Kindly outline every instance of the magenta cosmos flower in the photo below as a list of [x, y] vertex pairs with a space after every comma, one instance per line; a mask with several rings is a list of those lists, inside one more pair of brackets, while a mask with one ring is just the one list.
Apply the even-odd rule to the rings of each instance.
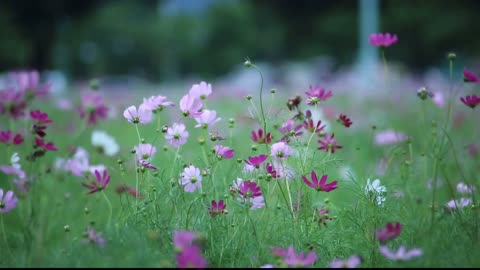
[[201, 251], [199, 247], [195, 245], [193, 245], [186, 248], [181, 252], [176, 255], [177, 268], [183, 269], [184, 268], [189, 268], [202, 269], [207, 268], [207, 264], [206, 260], [203, 256]]
[[25, 98], [24, 92], [19, 92], [12, 88], [0, 91], [0, 115], [5, 113], [10, 116], [14, 119], [24, 116], [24, 111], [27, 105]]
[[329, 266], [331, 268], [357, 268], [361, 263], [361, 257], [357, 256], [358, 255], [354, 255], [345, 260], [342, 260], [340, 259], [332, 261]]
[[262, 128], [261, 128], [257, 130], [259, 131], [252, 131], [251, 134], [251, 139], [255, 142], [261, 144], [268, 144], [272, 142], [273, 137], [269, 131], [266, 135], [266, 137], [264, 137], [264, 132]]
[[188, 94], [184, 95], [180, 101], [180, 109], [185, 117], [195, 118], [200, 116], [201, 112], [200, 111], [203, 105], [201, 101], [200, 101], [192, 95]]
[[55, 143], [51, 142], [45, 143], [43, 139], [36, 137], [35, 140], [36, 146], [37, 146], [41, 148], [46, 151], [56, 151], [59, 149], [53, 144]]
[[99, 94], [98, 92], [94, 91], [87, 91], [82, 94], [81, 101], [81, 105], [78, 109], [81, 118], [87, 118], [88, 124], [96, 124], [98, 118], [104, 119], [107, 117], [108, 107], [104, 105], [104, 97]]
[[469, 71], [465, 68], [463, 70], [463, 78], [464, 82], [468, 82], [475, 83], [479, 82], [479, 80], [477, 76], [473, 73]]
[[214, 150], [215, 148], [215, 153], [221, 158], [223, 158], [228, 159], [233, 158], [234, 154], [234, 150], [226, 146], [219, 145], [215, 145]]
[[199, 169], [193, 166], [194, 165], [189, 165], [191, 166], [186, 167], [181, 175], [181, 178], [179, 179], [179, 183], [184, 186], [184, 191], [189, 192], [193, 192], [197, 189], [201, 189], [201, 185], [202, 177]]
[[21, 134], [16, 134], [9, 130], [5, 131], [0, 131], [0, 142], [8, 144], [18, 145], [22, 143], [24, 139], [23, 138]]
[[318, 104], [318, 102], [327, 100], [328, 98], [332, 97], [332, 92], [330, 91], [327, 92], [325, 89], [317, 85], [317, 86], [314, 87], [310, 86], [308, 91], [304, 93], [308, 96], [306, 103], [309, 105], [314, 105]]
[[337, 122], [343, 125], [348, 128], [349, 127], [352, 125], [352, 121], [345, 115], [344, 114], [340, 114], [339, 119], [338, 117]]
[[236, 187], [240, 197], [238, 201], [248, 207], [252, 210], [265, 207], [264, 198], [262, 194], [261, 189], [256, 182], [250, 180], [244, 181], [237, 177]]
[[326, 125], [320, 126], [322, 125], [322, 121], [320, 120], [318, 120], [316, 126], [312, 118], [307, 118], [309, 119], [304, 120], [303, 125], [304, 129], [308, 130], [311, 133], [315, 133], [319, 134], [325, 129]]
[[397, 35], [395, 34], [391, 35], [390, 33], [374, 33], [369, 36], [369, 41], [373, 46], [378, 47], [382, 47], [382, 48], [391, 46], [392, 45], [398, 41]]
[[104, 170], [102, 175], [98, 170], [95, 170], [94, 174], [95, 178], [95, 180], [91, 181], [92, 182], [88, 184], [86, 183], [81, 183], [83, 184], [81, 185], [90, 190], [87, 194], [94, 194], [92, 193], [103, 191], [108, 185], [110, 181], [110, 177], [108, 174], [107, 170]]
[[268, 156], [263, 154], [258, 156], [254, 156], [248, 157], [248, 159], [244, 161], [249, 165], [253, 166], [258, 169], [262, 163], [266, 160]]
[[200, 127], [204, 129], [210, 128], [215, 125], [215, 124], [221, 120], [221, 118], [217, 118], [217, 114], [216, 111], [207, 110], [203, 110], [199, 116], [194, 119], [197, 121], [197, 125], [195, 125], [196, 128], [200, 128]]
[[222, 214], [226, 214], [226, 205], [224, 202], [224, 200], [220, 200], [218, 203], [214, 200], [211, 201], [211, 206], [208, 207], [208, 212], [212, 217], [216, 217], [218, 215]]
[[0, 213], [6, 213], [13, 209], [16, 205], [18, 200], [14, 195], [13, 191], [7, 191], [4, 195], [4, 190], [0, 188]]
[[324, 141], [320, 140], [318, 142], [320, 145], [319, 150], [323, 150], [327, 152], [332, 152], [330, 153], [334, 154], [336, 149], [340, 149], [344, 147], [343, 146], [337, 145], [337, 142], [335, 138], [333, 132], [332, 134], [329, 138], [328, 134], [325, 134], [324, 137]]
[[175, 230], [173, 236], [173, 244], [176, 252], [181, 252], [186, 248], [192, 245], [194, 240], [197, 238], [197, 233], [191, 231], [179, 230]]
[[473, 109], [479, 104], [480, 104], [480, 97], [476, 96], [478, 95], [472, 94], [474, 95], [462, 97], [460, 98], [461, 102], [465, 104], [467, 106]]
[[201, 84], [194, 84], [191, 88], [189, 92], [189, 95], [195, 98], [199, 98], [203, 100], [204, 100], [212, 93], [212, 89], [211, 84], [207, 84], [207, 83], [203, 81], [199, 83]]
[[165, 135], [165, 139], [169, 140], [169, 143], [173, 146], [177, 148], [181, 145], [185, 144], [189, 135], [189, 133], [186, 129], [185, 125], [182, 123], [174, 123], [172, 127], [168, 127], [167, 132]]
[[155, 113], [156, 112], [162, 111], [164, 107], [172, 107], [176, 105], [172, 102], [167, 100], [167, 97], [163, 96], [151, 96], [151, 97], [147, 99], [145, 98], [144, 97], [143, 102], [142, 105], [146, 106], [144, 107]]
[[390, 222], [389, 221], [384, 229], [380, 229], [376, 231], [376, 237], [379, 241], [383, 243], [389, 240], [391, 240], [397, 238], [401, 233], [402, 227], [399, 221], [394, 224]]
[[380, 251], [387, 259], [396, 261], [398, 260], [407, 261], [405, 260], [410, 260], [423, 254], [422, 250], [418, 248], [415, 248], [407, 251], [405, 247], [406, 246], [400, 246], [398, 250], [394, 252], [394, 251], [390, 250], [387, 246], [380, 246]]
[[337, 181], [334, 181], [327, 184], [326, 182], [328, 177], [327, 175], [323, 175], [320, 181], [318, 179], [316, 174], [312, 169], [311, 175], [311, 179], [312, 179], [311, 183], [305, 176], [302, 176], [302, 178], [306, 184], [310, 187], [316, 189], [314, 190], [320, 191], [329, 192], [336, 189], [337, 187]]
[[152, 119], [152, 112], [148, 106], [144, 104], [141, 104], [138, 109], [134, 106], [131, 106], [124, 110], [123, 115], [125, 119], [134, 124], [148, 124]]
[[271, 157], [273, 157], [275, 159], [279, 159], [284, 160], [286, 159], [293, 154], [293, 152], [289, 146], [284, 142], [277, 142], [271, 146]]

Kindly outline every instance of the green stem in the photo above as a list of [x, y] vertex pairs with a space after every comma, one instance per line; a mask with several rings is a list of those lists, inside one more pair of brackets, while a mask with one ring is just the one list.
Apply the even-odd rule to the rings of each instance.
[[1, 229], [2, 229], [3, 239], [4, 241], [10, 256], [11, 256], [13, 260], [14, 258], [14, 257], [9, 245], [6, 237], [6, 233], [3, 219], [3, 215], [0, 215]]
[[109, 226], [111, 222], [112, 214], [113, 210], [112, 205], [106, 194], [104, 190], [101, 192], [103, 195], [103, 196], [105, 199], [108, 205], [109, 209], [109, 215], [107, 224], [107, 228]]

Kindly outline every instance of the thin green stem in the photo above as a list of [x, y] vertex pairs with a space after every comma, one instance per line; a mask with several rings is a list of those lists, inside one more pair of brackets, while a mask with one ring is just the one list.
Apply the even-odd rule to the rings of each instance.
[[13, 260], [14, 258], [14, 257], [7, 240], [6, 236], [6, 232], [3, 219], [3, 215], [0, 215], [0, 219], [2, 232], [3, 238], [4, 241], [10, 256], [11, 256]]
[[110, 225], [113, 211], [112, 205], [106, 194], [104, 190], [101, 192], [103, 195], [103, 196], [107, 203], [109, 208], [109, 215], [107, 223], [107, 228]]

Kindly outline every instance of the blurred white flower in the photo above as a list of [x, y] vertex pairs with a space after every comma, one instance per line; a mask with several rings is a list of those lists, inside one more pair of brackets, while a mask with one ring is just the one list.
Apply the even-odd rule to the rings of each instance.
[[18, 170], [21, 169], [21, 165], [19, 163], [20, 158], [17, 152], [15, 152], [11, 157], [10, 162], [11, 166]]
[[386, 199], [385, 194], [387, 191], [386, 187], [380, 185], [380, 180], [378, 179], [374, 180], [371, 184], [371, 179], [367, 179], [367, 183], [365, 189], [366, 195], [370, 198], [375, 199], [378, 205], [383, 205]]
[[116, 141], [115, 138], [109, 135], [104, 131], [100, 131], [96, 130], [92, 132], [92, 134], [91, 141], [93, 145], [97, 147], [101, 147], [106, 155], [111, 156], [113, 156], [119, 152], [119, 146]]

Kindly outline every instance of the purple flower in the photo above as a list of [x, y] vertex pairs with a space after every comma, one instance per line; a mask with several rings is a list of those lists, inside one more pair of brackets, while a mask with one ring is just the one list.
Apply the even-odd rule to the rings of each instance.
[[173, 146], [177, 148], [181, 145], [185, 144], [189, 135], [189, 133], [186, 129], [185, 125], [182, 123], [174, 123], [172, 127], [168, 127], [167, 132], [167, 134], [165, 134], [165, 139], [169, 140], [169, 143]]
[[4, 196], [4, 190], [0, 188], [0, 213], [6, 213], [13, 209], [16, 205], [18, 200], [16, 196], [15, 198], [13, 191], [7, 191]]
[[6, 131], [0, 131], [0, 142], [8, 144], [18, 145], [22, 143], [24, 140], [21, 134], [14, 134], [12, 131], [8, 130]]
[[141, 104], [138, 109], [134, 106], [131, 106], [124, 110], [123, 115], [128, 121], [134, 124], [148, 124], [152, 119], [152, 110], [149, 109], [145, 104]]
[[95, 233], [95, 231], [93, 227], [88, 227], [87, 229], [86, 238], [84, 239], [84, 243], [87, 244], [89, 243], [98, 245], [99, 247], [103, 248], [105, 243], [105, 239], [103, 238], [102, 233]]
[[6, 174], [13, 174], [17, 176], [21, 179], [25, 179], [26, 177], [26, 176], [25, 172], [21, 169], [14, 166], [0, 166], [0, 170]]
[[324, 141], [320, 140], [318, 142], [320, 145], [319, 150], [323, 150], [327, 152], [332, 152], [330, 153], [334, 154], [336, 149], [340, 149], [344, 147], [336, 144], [338, 143], [334, 137], [334, 133], [332, 133], [332, 134], [329, 138], [328, 134], [325, 134], [324, 137]]
[[341, 123], [343, 125], [348, 128], [349, 127], [351, 126], [352, 122], [346, 115], [342, 114], [340, 114], [339, 119], [338, 117], [337, 122]]
[[186, 248], [192, 245], [194, 240], [197, 238], [197, 233], [191, 231], [179, 230], [175, 230], [173, 236], [173, 242], [175, 249], [177, 252], [181, 252]]
[[389, 33], [374, 33], [369, 36], [369, 41], [373, 46], [378, 47], [388, 47], [392, 45], [398, 41], [397, 35], [396, 34], [392, 35]]
[[310, 84], [309, 91], [305, 92], [305, 93], [308, 97], [306, 101], [307, 105], [314, 105], [318, 104], [318, 102], [327, 100], [328, 98], [332, 97], [332, 92], [330, 91], [327, 92], [325, 89], [317, 85], [318, 86], [312, 87]]
[[208, 207], [208, 212], [212, 217], [216, 217], [218, 215], [222, 214], [226, 214], [226, 205], [224, 202], [224, 200], [220, 200], [218, 203], [214, 200], [211, 201], [211, 206]]
[[238, 177], [236, 184], [237, 190], [241, 197], [237, 200], [248, 207], [252, 210], [265, 207], [264, 198], [262, 194], [261, 189], [255, 182], [250, 180], [244, 181]]
[[222, 119], [220, 118], [216, 118], [217, 114], [216, 111], [206, 110], [206, 109], [202, 111], [200, 115], [195, 118], [196, 122], [197, 120], [197, 125], [195, 125], [196, 128], [200, 128], [200, 127], [205, 129], [210, 128]]
[[266, 137], [264, 137], [264, 132], [261, 128], [257, 130], [259, 131], [252, 131], [251, 134], [251, 139], [255, 142], [261, 144], [268, 144], [272, 142], [273, 136], [272, 137], [270, 132], [269, 131], [266, 135]]
[[315, 126], [313, 119], [309, 118], [306, 120], [304, 120], [303, 127], [311, 133], [315, 132], [316, 133], [318, 134], [325, 129], [326, 126], [325, 125], [321, 126], [322, 122], [321, 120], [317, 121], [317, 123]]
[[110, 181], [110, 177], [108, 174], [107, 170], [104, 170], [102, 176], [98, 170], [95, 170], [94, 174], [95, 178], [90, 184], [84, 183], [81, 185], [90, 190], [87, 194], [94, 194], [92, 193], [103, 191], [108, 185]]
[[187, 117], [194, 118], [198, 117], [202, 114], [199, 111], [202, 107], [204, 105], [193, 96], [188, 94], [184, 96], [183, 96], [181, 100], [180, 101], [180, 110], [182, 111], [183, 115]]
[[167, 100], [167, 97], [163, 96], [152, 96], [148, 99], [144, 98], [143, 101], [142, 105], [147, 109], [153, 112], [157, 112], [162, 111], [164, 107], [172, 107], [176, 105], [172, 102]]
[[199, 247], [195, 245], [194, 245], [187, 247], [181, 252], [176, 255], [177, 268], [191, 268], [202, 269], [207, 268], [207, 264], [206, 259], [202, 256], [201, 251]]
[[46, 151], [57, 151], [58, 149], [54, 144], [53, 142], [44, 143], [43, 139], [36, 137], [35, 140], [36, 145]]
[[233, 158], [234, 154], [234, 150], [228, 147], [220, 145], [215, 145], [215, 152], [219, 157], [227, 159]]
[[314, 250], [310, 251], [306, 257], [303, 252], [298, 252], [300, 253], [296, 254], [293, 246], [290, 246], [288, 249], [286, 254], [284, 258], [285, 258], [285, 264], [290, 266], [294, 266], [296, 267], [310, 265], [314, 263], [317, 259], [317, 257]]
[[50, 84], [40, 85], [39, 80], [40, 82], [40, 77], [38, 71], [20, 71], [16, 72], [13, 72], [10, 74], [16, 82], [19, 91], [26, 94], [27, 100], [38, 96], [43, 96], [47, 95], [51, 85]]
[[460, 98], [461, 102], [465, 104], [467, 106], [473, 109], [479, 104], [480, 104], [480, 97], [476, 96], [478, 95], [473, 94], [473, 95], [462, 97]]
[[12, 88], [0, 91], [0, 115], [5, 113], [9, 115], [14, 119], [24, 116], [24, 111], [28, 103], [25, 100], [25, 96], [24, 92], [19, 92]]
[[189, 92], [189, 95], [195, 98], [199, 98], [203, 100], [204, 100], [212, 93], [212, 89], [211, 84], [207, 84], [207, 83], [203, 81], [199, 83], [201, 84], [194, 84], [191, 88]]
[[273, 157], [275, 159], [279, 159], [284, 160], [288, 158], [289, 156], [293, 154], [293, 152], [288, 145], [284, 142], [277, 142], [271, 146], [271, 157]]
[[400, 246], [398, 250], [395, 253], [386, 246], [380, 246], [380, 251], [387, 259], [396, 261], [399, 260], [404, 260], [402, 261], [410, 260], [423, 254], [422, 250], [418, 248], [415, 248], [408, 251], [406, 249], [404, 246]]
[[454, 210], [455, 209], [463, 208], [469, 205], [473, 202], [471, 198], [463, 198], [463, 197], [459, 200], [461, 201], [456, 200], [452, 200], [447, 203], [447, 207]]
[[374, 140], [376, 145], [388, 145], [393, 144], [404, 141], [408, 138], [405, 134], [388, 129], [388, 130], [378, 132], [375, 136]]
[[311, 175], [311, 179], [312, 179], [311, 183], [305, 176], [302, 176], [302, 178], [306, 184], [310, 187], [316, 189], [314, 190], [320, 191], [329, 192], [336, 189], [337, 187], [337, 181], [334, 181], [327, 184], [326, 182], [328, 176], [324, 174], [319, 182], [316, 174], [312, 169]]
[[186, 167], [181, 175], [181, 179], [179, 181], [180, 184], [184, 186], [184, 191], [189, 192], [193, 192], [197, 189], [201, 189], [201, 185], [202, 177], [199, 169], [193, 166], [194, 165], [189, 165], [191, 166]]
[[258, 169], [261, 164], [266, 160], [268, 156], [263, 154], [258, 156], [254, 156], [248, 157], [248, 159], [244, 161], [249, 165], [253, 166]]
[[468, 82], [475, 83], [479, 82], [479, 78], [473, 73], [469, 71], [465, 68], [463, 70], [463, 78], [464, 82]]
[[139, 145], [134, 147], [137, 159], [141, 164], [142, 160], [148, 161], [156, 154], [157, 150], [153, 145], [149, 144], [139, 144]]
[[457, 192], [462, 193], [469, 193], [469, 194], [473, 193], [474, 190], [475, 192], [475, 187], [468, 185], [462, 182], [461, 182], [456, 185]]
[[94, 91], [87, 91], [82, 94], [81, 101], [81, 105], [78, 109], [81, 118], [87, 117], [88, 124], [96, 124], [97, 118], [101, 118], [105, 119], [107, 116], [108, 108], [104, 104], [104, 98], [98, 92]]
[[356, 268], [360, 265], [362, 260], [361, 259], [359, 256], [355, 255], [354, 255], [345, 260], [335, 260], [330, 263], [329, 267], [332, 268]]
[[384, 243], [389, 240], [395, 239], [396, 238], [401, 234], [402, 228], [402, 227], [399, 221], [394, 224], [390, 222], [389, 221], [384, 229], [380, 229], [376, 231], [376, 237], [380, 242]]

